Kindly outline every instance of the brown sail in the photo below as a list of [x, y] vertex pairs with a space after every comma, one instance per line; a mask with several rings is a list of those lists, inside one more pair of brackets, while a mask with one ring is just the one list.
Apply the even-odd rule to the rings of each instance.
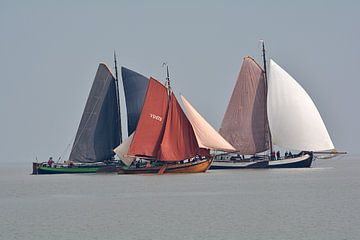
[[253, 154], [265, 151], [269, 148], [269, 134], [267, 116], [266, 89], [266, 85], [262, 68], [257, 64], [253, 58], [249, 57], [245, 57], [233, 92], [221, 125], [220, 134], [233, 146], [242, 154]]
[[177, 161], [186, 159], [194, 157], [199, 152], [199, 148], [193, 128], [180, 106], [174, 94], [172, 92], [165, 129], [158, 156], [158, 159], [162, 161]]
[[134, 155], [143, 156], [156, 157], [158, 153], [164, 130], [164, 126], [166, 121], [166, 117], [168, 104], [168, 94], [167, 90], [161, 83], [154, 79], [150, 78], [149, 84], [147, 90], [143, 107], [135, 133], [127, 155]]

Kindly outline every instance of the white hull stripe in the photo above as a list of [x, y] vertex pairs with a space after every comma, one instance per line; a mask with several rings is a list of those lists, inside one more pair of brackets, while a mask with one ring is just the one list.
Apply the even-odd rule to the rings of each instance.
[[289, 158], [281, 160], [277, 160], [269, 161], [269, 166], [274, 166], [283, 164], [287, 164], [299, 162], [305, 160], [311, 156], [309, 154], [305, 154], [305, 155], [299, 157], [293, 158]]

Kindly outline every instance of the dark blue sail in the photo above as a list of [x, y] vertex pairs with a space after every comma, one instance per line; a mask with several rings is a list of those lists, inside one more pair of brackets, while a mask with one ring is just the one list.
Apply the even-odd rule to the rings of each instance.
[[69, 160], [76, 162], [90, 163], [95, 162], [102, 162], [111, 159], [114, 155], [113, 149], [121, 143], [121, 123], [119, 113], [119, 108], [117, 98], [117, 92], [115, 79], [105, 64], [100, 64], [97, 71], [81, 120], [70, 155]]
[[127, 110], [128, 124], [128, 135], [131, 135], [135, 131], [142, 109], [147, 89], [149, 83], [149, 79], [142, 75], [129, 69], [122, 67], [121, 70], [125, 96]]

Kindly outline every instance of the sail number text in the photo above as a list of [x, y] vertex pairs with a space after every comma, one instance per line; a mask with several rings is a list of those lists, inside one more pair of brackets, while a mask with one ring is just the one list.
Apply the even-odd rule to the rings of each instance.
[[162, 121], [162, 117], [159, 116], [154, 114], [150, 114], [150, 117], [156, 120], [161, 122]]

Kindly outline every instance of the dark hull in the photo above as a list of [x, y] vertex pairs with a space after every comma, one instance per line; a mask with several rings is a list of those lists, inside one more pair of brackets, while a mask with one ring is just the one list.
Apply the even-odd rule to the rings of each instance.
[[210, 170], [227, 169], [250, 169], [267, 168], [268, 166], [268, 161], [266, 160], [260, 160], [262, 161], [246, 162], [230, 162], [218, 161], [214, 161], [210, 167]]
[[302, 155], [297, 157], [284, 159], [285, 160], [274, 160], [269, 162], [269, 164], [268, 168], [310, 168], [313, 160], [313, 154], [311, 153], [306, 153]]
[[63, 165], [60, 165], [56, 167], [51, 167], [43, 163], [35, 163], [34, 161], [33, 166], [33, 174], [37, 175], [38, 174], [73, 174], [86, 173], [107, 172], [116, 172], [118, 166], [116, 165], [105, 165], [107, 164], [100, 165], [102, 164], [91, 165], [91, 164], [83, 166], [79, 166], [75, 165], [71, 167]]
[[159, 172], [160, 171], [160, 167], [152, 167], [150, 168], [142, 168], [126, 169], [119, 169], [118, 174], [155, 174]]
[[122, 166], [118, 165], [110, 165], [112, 166], [107, 166], [98, 168], [96, 171], [96, 173], [117, 173], [121, 168], [122, 170]]

